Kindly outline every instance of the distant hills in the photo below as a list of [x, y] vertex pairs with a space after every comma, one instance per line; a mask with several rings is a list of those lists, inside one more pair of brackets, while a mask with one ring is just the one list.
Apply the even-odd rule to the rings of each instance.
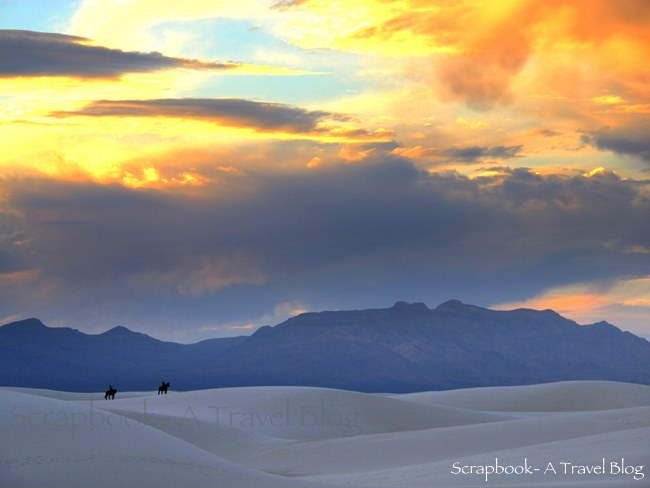
[[204, 388], [212, 379], [201, 374], [202, 365], [212, 362], [224, 351], [244, 342], [248, 337], [212, 339], [189, 345], [161, 341], [144, 334], [119, 326], [97, 335], [86, 334], [72, 328], [48, 328], [39, 319], [31, 318], [0, 327], [0, 385], [46, 388], [74, 391], [104, 391], [110, 383], [122, 391], [156, 389], [162, 381], [171, 381], [173, 389], [189, 389]]
[[102, 391], [110, 382], [120, 390], [154, 390], [162, 380], [170, 381], [175, 390], [256, 385], [298, 385], [328, 387], [370, 392], [405, 392], [485, 386], [529, 384], [569, 380], [591, 379], [650, 384], [650, 342], [603, 322], [581, 326], [549, 310], [539, 311], [527, 309], [495, 311], [450, 300], [432, 310], [422, 303], [397, 302], [392, 308], [300, 314], [274, 327], [262, 327], [251, 336], [208, 340], [188, 345], [161, 341], [123, 327], [116, 327], [102, 334], [90, 335], [68, 328], [49, 328], [36, 319], [28, 319], [0, 327], [0, 385], [47, 388], [74, 391]]

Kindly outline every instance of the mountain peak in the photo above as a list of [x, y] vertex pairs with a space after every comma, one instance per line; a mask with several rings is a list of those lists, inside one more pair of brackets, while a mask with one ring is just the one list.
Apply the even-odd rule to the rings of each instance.
[[415, 311], [422, 312], [430, 310], [427, 305], [421, 302], [409, 303], [405, 301], [397, 301], [391, 308], [391, 310], [404, 311]]
[[7, 327], [11, 329], [19, 329], [25, 331], [37, 331], [49, 328], [43, 324], [39, 319], [35, 318], [29, 318], [22, 320], [18, 321], [7, 324], [2, 327]]
[[123, 326], [116, 326], [106, 331], [99, 335], [106, 337], [111, 336], [121, 336], [137, 334], [135, 332]]
[[592, 324], [590, 324], [594, 326], [607, 327], [612, 327], [616, 328], [617, 327], [608, 322], [603, 320]]
[[463, 303], [459, 300], [455, 299], [451, 299], [441, 304], [436, 307], [436, 310], [458, 310], [466, 308], [470, 306]]
[[606, 321], [600, 321], [595, 323], [586, 325], [586, 327], [589, 327], [600, 330], [615, 331], [620, 331], [620, 329], [612, 324]]

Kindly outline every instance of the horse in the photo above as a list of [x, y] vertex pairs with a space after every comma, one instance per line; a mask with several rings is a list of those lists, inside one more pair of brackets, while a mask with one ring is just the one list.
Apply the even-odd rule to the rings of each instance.
[[105, 400], [109, 399], [114, 399], [117, 392], [118, 391], [111, 386], [110, 386], [108, 390], [105, 393]]
[[167, 394], [168, 389], [170, 385], [170, 383], [166, 383], [163, 381], [161, 386], [158, 387], [158, 395], [163, 394]]

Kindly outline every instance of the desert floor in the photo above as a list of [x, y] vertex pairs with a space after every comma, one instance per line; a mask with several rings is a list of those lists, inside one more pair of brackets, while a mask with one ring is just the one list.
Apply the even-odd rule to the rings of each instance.
[[116, 400], [103, 400], [103, 393], [75, 393], [16, 388], [0, 388], [0, 486], [9, 488], [30, 487], [270, 487], [305, 487], [330, 486], [363, 487], [560, 486], [650, 486], [650, 386], [598, 381], [581, 381], [528, 386], [485, 388], [399, 395], [365, 394], [339, 390], [299, 387], [255, 387], [176, 392], [158, 396], [155, 392], [118, 392]]

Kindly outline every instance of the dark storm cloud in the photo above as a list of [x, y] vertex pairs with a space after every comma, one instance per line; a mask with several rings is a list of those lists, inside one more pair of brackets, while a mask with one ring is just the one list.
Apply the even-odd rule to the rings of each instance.
[[591, 144], [602, 150], [608, 150], [620, 154], [636, 156], [641, 159], [646, 163], [650, 164], [650, 123], [647, 122], [629, 127], [624, 127], [613, 129], [606, 128], [582, 137], [583, 142]]
[[188, 99], [122, 100], [104, 100], [92, 102], [78, 111], [68, 112], [58, 112], [51, 114], [58, 117], [81, 116], [112, 116], [135, 117], [139, 116], [154, 117], [159, 116], [213, 121], [225, 125], [240, 127], [251, 127], [262, 130], [279, 130], [295, 132], [308, 132], [316, 130], [319, 123], [326, 119], [343, 120], [345, 116], [321, 111], [311, 111], [296, 107], [281, 104], [258, 102], [242, 99]]
[[0, 30], [0, 77], [19, 77], [60, 76], [86, 78], [115, 78], [127, 73], [149, 72], [172, 68], [213, 69], [218, 70], [234, 68], [237, 64], [227, 63], [215, 63], [163, 56], [159, 53], [130, 52], [86, 44], [89, 40], [81, 37], [52, 33], [46, 33], [18, 30]]
[[200, 321], [258, 317], [283, 301], [296, 300], [322, 307], [375, 306], [403, 298], [434, 303], [454, 296], [482, 304], [510, 301], [562, 284], [650, 274], [648, 255], [629, 253], [629, 248], [650, 248], [650, 203], [646, 197], [650, 183], [622, 179], [611, 173], [582, 176], [538, 175], [521, 168], [500, 176], [472, 180], [453, 173], [430, 174], [401, 159], [381, 156], [364, 164], [335, 166], [296, 174], [253, 173], [246, 176], [222, 176], [221, 181], [191, 193], [128, 189], [118, 186], [27, 180], [4, 182], [7, 200], [21, 242], [3, 241], [5, 255], [21, 254], [22, 272], [5, 279], [0, 306], [9, 315], [27, 308], [32, 315], [42, 315], [34, 306], [72, 316], [90, 308], [111, 323], [169, 323], [169, 329]]
[[443, 155], [455, 161], [473, 162], [482, 159], [510, 159], [518, 157], [524, 145], [516, 145], [514, 146], [472, 146], [454, 147], [446, 149], [443, 153]]

